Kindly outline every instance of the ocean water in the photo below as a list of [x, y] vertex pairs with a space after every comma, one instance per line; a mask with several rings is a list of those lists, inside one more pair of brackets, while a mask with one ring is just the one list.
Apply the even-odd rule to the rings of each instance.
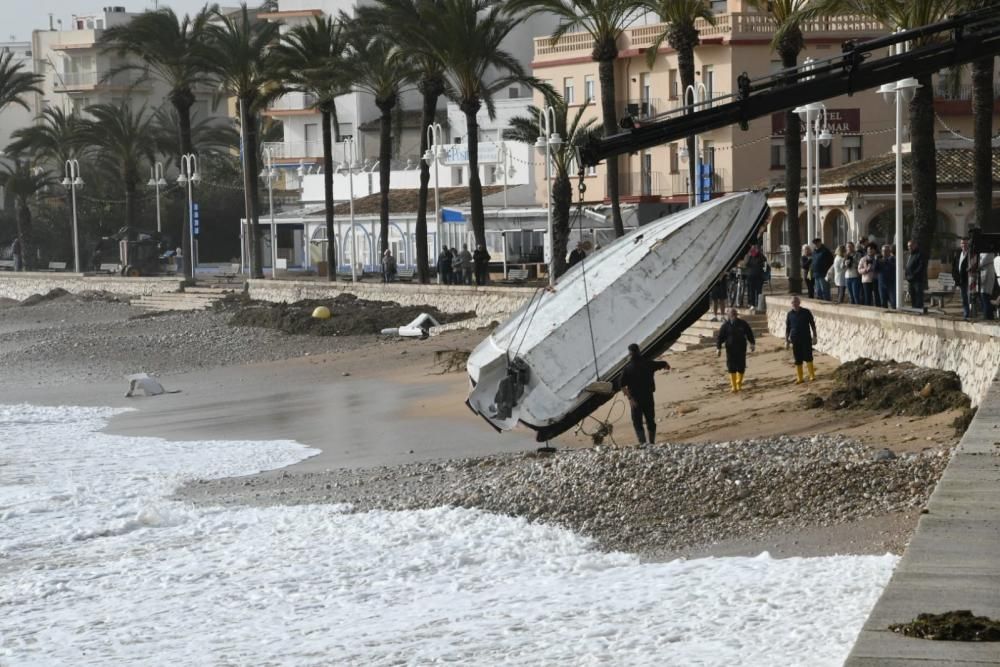
[[895, 556], [771, 559], [768, 555], [641, 564], [630, 554], [599, 552], [589, 540], [566, 530], [464, 509], [350, 514], [345, 507], [199, 508], [165, 498], [184, 480], [245, 474], [285, 466], [315, 453], [293, 442], [178, 442], [101, 434], [113, 410], [0, 406], [0, 665], [657, 665], [840, 665], [896, 563]]

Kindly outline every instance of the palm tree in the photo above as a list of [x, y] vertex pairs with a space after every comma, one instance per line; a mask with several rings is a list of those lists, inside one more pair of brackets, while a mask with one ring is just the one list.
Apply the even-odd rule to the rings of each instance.
[[81, 131], [83, 127], [80, 117], [74, 113], [67, 114], [59, 107], [47, 107], [37, 119], [35, 124], [15, 130], [11, 136], [12, 141], [5, 149], [7, 153], [19, 155], [31, 155], [34, 165], [47, 164], [56, 171], [61, 170], [65, 161], [76, 156], [83, 147]]
[[528, 83], [534, 85], [535, 81], [527, 76], [517, 59], [502, 48], [503, 42], [522, 19], [505, 14], [503, 6], [493, 0], [441, 0], [439, 11], [428, 17], [429, 22], [423, 31], [426, 47], [443, 66], [448, 95], [456, 102], [465, 116], [469, 163], [469, 189], [472, 227], [477, 245], [486, 245], [482, 185], [479, 173], [478, 151], [479, 129], [477, 115], [484, 104], [491, 119], [495, 116], [494, 95], [514, 83]]
[[[191, 117], [190, 128], [191, 142], [199, 154], [212, 153], [228, 153], [239, 148], [239, 134], [229, 121], [212, 117], [202, 118], [194, 113]], [[157, 145], [166, 162], [176, 163], [179, 156], [183, 154], [176, 129], [178, 125], [177, 111], [172, 107], [165, 106], [155, 110], [153, 122], [157, 140]]]
[[24, 98], [30, 93], [42, 94], [39, 84], [43, 81], [43, 76], [24, 70], [24, 62], [12, 63], [13, 52], [9, 51], [0, 55], [0, 111], [11, 104], [16, 104], [30, 111], [30, 107]]
[[[694, 51], [700, 42], [697, 20], [701, 19], [712, 25], [716, 23], [715, 16], [706, 0], [643, 0], [648, 10], [658, 15], [666, 26], [646, 51], [648, 67], [652, 68], [661, 45], [665, 41], [676, 51], [681, 87], [685, 93], [684, 104], [687, 104], [686, 92], [689, 86], [693, 87], [695, 83], [695, 74]], [[691, 159], [689, 163], [689, 179], [692, 194], [696, 191], [694, 185], [698, 177], [695, 172], [696, 160]], [[696, 149], [695, 135], [687, 137], [687, 153], [694, 157]]]
[[312, 22], [294, 28], [283, 35], [281, 43], [274, 49], [277, 70], [281, 78], [289, 88], [313, 95], [321, 117], [323, 156], [323, 170], [327, 240], [328, 280], [335, 281], [337, 261], [334, 222], [334, 182], [333, 141], [340, 141], [338, 124], [336, 120], [336, 97], [350, 91], [350, 83], [343, 75], [348, 55], [343, 23], [329, 17], [315, 17]]
[[32, 167], [26, 160], [15, 159], [0, 165], [0, 184], [13, 198], [15, 209], [17, 236], [21, 244], [21, 255], [24, 259], [26, 270], [32, 268], [34, 253], [28, 250], [33, 244], [31, 203], [35, 196], [57, 183], [50, 173], [39, 167]]
[[[444, 36], [426, 34], [424, 27], [446, 8], [440, 0], [377, 0], [377, 7], [359, 8], [359, 16], [371, 25], [381, 26], [408, 54], [417, 72], [417, 88], [422, 96], [420, 155], [424, 155], [429, 147], [426, 130], [435, 120], [438, 103], [446, 88], [443, 65], [428, 46], [428, 39], [440, 40]], [[415, 225], [418, 279], [422, 283], [429, 282], [429, 267], [427, 229], [427, 208], [431, 164], [421, 159], [419, 163], [420, 175], [417, 214]]]
[[371, 94], [380, 113], [379, 170], [380, 196], [380, 254], [385, 252], [389, 246], [389, 194], [391, 167], [393, 114], [405, 86], [415, 80], [416, 74], [407, 54], [386, 35], [373, 29], [360, 20], [352, 20], [342, 14], [341, 20], [349, 26], [347, 39], [350, 45], [351, 59], [347, 72], [355, 90]]
[[[571, 179], [575, 162], [576, 148], [584, 143], [596, 119], [583, 120], [583, 115], [589, 109], [587, 104], [581, 105], [570, 120], [568, 106], [562, 97], [553, 92], [545, 96], [547, 104], [554, 108], [557, 131], [565, 140], [554, 153], [552, 160], [555, 171], [552, 186], [553, 228], [552, 251], [554, 275], [558, 277], [565, 272], [568, 241], [570, 230], [570, 213], [573, 191]], [[510, 128], [504, 131], [504, 138], [533, 145], [539, 137], [539, 109], [534, 106], [528, 106], [528, 115], [510, 119]]]
[[[913, 235], [924, 250], [924, 262], [928, 261], [934, 241], [937, 222], [937, 182], [933, 77], [929, 74], [917, 77], [920, 85], [909, 105], [909, 120], [911, 147], [911, 193], [913, 205]], [[960, 9], [962, 0], [824, 0], [817, 5], [817, 11], [827, 11], [843, 14], [859, 14], [879, 20], [887, 26], [905, 29], [912, 29], [945, 20]], [[920, 48], [931, 37], [920, 37], [913, 41], [913, 48]], [[897, 243], [904, 243], [906, 239], [898, 239]]]
[[111, 178], [117, 180], [124, 189], [125, 213], [125, 225], [135, 226], [137, 221], [136, 196], [140, 183], [145, 181], [145, 169], [154, 162], [157, 151], [157, 135], [152, 115], [144, 106], [136, 112], [126, 100], [121, 105], [103, 104], [89, 106], [86, 110], [91, 117], [83, 122], [82, 134], [88, 144], [93, 147], [96, 166]]
[[[208, 61], [206, 46], [209, 24], [218, 5], [205, 5], [193, 18], [187, 13], [181, 19], [170, 7], [144, 12], [125, 24], [107, 29], [100, 39], [106, 51], [139, 59], [144, 65], [127, 65], [115, 71], [141, 68], [170, 87], [167, 97], [176, 112], [178, 141], [173, 143], [181, 149], [175, 156], [193, 153], [191, 109], [195, 101], [194, 88], [210, 81], [205, 65]], [[189, 225], [184, 225], [182, 235], [186, 277], [192, 278], [193, 256]]]
[[211, 55], [205, 64], [209, 72], [218, 79], [222, 93], [236, 98], [243, 137], [242, 147], [244, 196], [250, 253], [251, 275], [256, 278], [264, 277], [259, 240], [261, 235], [258, 204], [259, 188], [257, 177], [259, 166], [258, 114], [269, 102], [282, 94], [285, 88], [274, 84], [272, 45], [279, 39], [279, 24], [254, 20], [244, 3], [240, 10], [232, 14], [226, 14], [216, 11], [212, 22], [206, 29]]
[[[804, 48], [805, 43], [800, 24], [807, 16], [805, 12], [810, 8], [813, 0], [749, 0], [749, 4], [770, 17], [776, 30], [770, 47], [779, 54], [784, 70], [798, 66], [798, 57]], [[801, 126], [798, 114], [790, 109], [785, 111], [785, 194], [786, 216], [789, 232], [788, 244], [793, 251], [802, 245], [799, 224], [799, 211], [798, 207], [801, 185], [802, 158], [801, 153]], [[801, 265], [793, 256], [788, 264], [789, 293], [801, 293]]]
[[[529, 15], [540, 13], [550, 13], [562, 19], [560, 26], [552, 35], [553, 42], [573, 31], [589, 32], [594, 42], [591, 58], [598, 63], [603, 127], [606, 136], [618, 132], [618, 115], [614, 66], [618, 55], [617, 39], [646, 9], [641, 2], [634, 0], [510, 0], [507, 6], [510, 12], [525, 12]], [[616, 236], [624, 235], [619, 193], [619, 167], [617, 159], [612, 158], [607, 161], [607, 187], [612, 206], [613, 220]]]
[[[973, 186], [976, 226], [982, 229], [989, 223], [991, 217], [993, 194], [992, 136], [993, 132], [992, 121], [995, 93], [994, 86], [995, 54], [990, 54], [971, 63], [972, 107], [974, 123], [973, 134], [974, 143]], [[971, 9], [998, 5], [997, 0], [968, 0], [967, 7]]]

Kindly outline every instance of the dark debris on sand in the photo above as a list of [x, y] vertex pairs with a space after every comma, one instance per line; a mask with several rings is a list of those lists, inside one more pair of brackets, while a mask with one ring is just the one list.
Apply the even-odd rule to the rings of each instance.
[[895, 624], [888, 627], [892, 631], [910, 637], [933, 640], [941, 640], [975, 642], [1000, 642], [1000, 621], [983, 616], [974, 616], [970, 610], [959, 610], [938, 614], [922, 613], [913, 621], [903, 624]]
[[833, 372], [835, 387], [822, 404], [833, 410], [859, 408], [878, 411], [889, 411], [897, 415], [927, 416], [957, 409], [969, 409], [971, 400], [962, 391], [961, 381], [957, 373], [890, 361], [876, 361], [866, 358], [860, 358], [843, 364]]

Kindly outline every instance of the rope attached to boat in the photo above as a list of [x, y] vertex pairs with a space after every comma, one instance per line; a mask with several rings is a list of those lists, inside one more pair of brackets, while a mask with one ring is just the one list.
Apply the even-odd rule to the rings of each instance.
[[[587, 257], [580, 259], [582, 281], [587, 319], [592, 350], [595, 373], [595, 382], [600, 380], [600, 374], [598, 362], [598, 357], [589, 303], [589, 296], [587, 287], [586, 270]], [[578, 156], [577, 161], [581, 165], [578, 172], [579, 183], [578, 184], [578, 190], [577, 223], [581, 240], [583, 237], [583, 229], [582, 225], [583, 217], [584, 196], [586, 191], [586, 185], [584, 180], [585, 174], [585, 170]]]

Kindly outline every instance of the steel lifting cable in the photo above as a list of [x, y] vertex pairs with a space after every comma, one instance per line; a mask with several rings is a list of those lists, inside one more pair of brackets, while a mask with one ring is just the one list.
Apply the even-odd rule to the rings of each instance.
[[[587, 287], [586, 270], [586, 256], [580, 260], [581, 272], [587, 319], [595, 371], [595, 382], [600, 380], [600, 375], [596, 345], [589, 303], [589, 296]], [[583, 239], [583, 226], [582, 228], [583, 214], [584, 196], [586, 189], [586, 185], [584, 181], [585, 173], [585, 169], [581, 166], [578, 172], [579, 183], [578, 184], [578, 204], [576, 213], [578, 230], [581, 240]], [[577, 159], [577, 163], [582, 165], [578, 154]]]
[[[536, 296], [540, 296], [542, 289], [536, 289], [525, 309], [511, 338], [512, 342], [516, 340], [517, 334], [521, 331], [524, 320], [535, 301]], [[526, 339], [530, 326], [541, 303], [541, 298], [539, 298], [534, 310], [525, 327], [521, 340], [514, 352], [514, 358], [516, 358]], [[506, 355], [508, 367], [511, 361], [510, 350], [509, 345], [506, 351]]]

